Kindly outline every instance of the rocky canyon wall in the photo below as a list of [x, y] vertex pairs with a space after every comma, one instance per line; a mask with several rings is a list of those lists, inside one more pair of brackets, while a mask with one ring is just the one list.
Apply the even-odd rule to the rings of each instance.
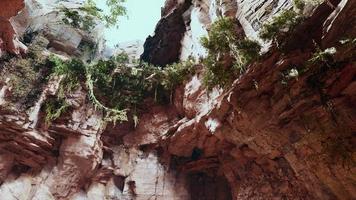
[[0, 2], [1, 13], [0, 14], [0, 57], [3, 53], [3, 51], [8, 51], [15, 54], [19, 54], [21, 52], [19, 51], [24, 51], [23, 46], [24, 45], [21, 45], [16, 37], [16, 35], [11, 23], [11, 18], [15, 16], [23, 9], [25, 5], [23, 0], [18, 0], [14, 1], [10, 0], [4, 0]]
[[[61, 77], [52, 78], [46, 82], [30, 82], [31, 91], [37, 91], [35, 98], [22, 100], [14, 98], [14, 89], [9, 84], [26, 58], [14, 57], [9, 60], [1, 60], [0, 99], [0, 200], [58, 200], [145, 199], [168, 200], [292, 199], [356, 199], [355, 153], [356, 139], [356, 72], [354, 39], [356, 35], [356, 0], [330, 0], [319, 5], [311, 4], [305, 8], [306, 18], [287, 39], [287, 51], [282, 52], [267, 43], [263, 43], [264, 53], [259, 60], [251, 64], [245, 73], [235, 80], [230, 88], [206, 90], [202, 82], [204, 68], [199, 62], [195, 67], [197, 72], [174, 91], [172, 104], [159, 105], [151, 99], [144, 101], [146, 109], [139, 114], [139, 121], [136, 125], [133, 120], [118, 124], [103, 123], [105, 116], [90, 103], [85, 86], [79, 87], [70, 97], [69, 102], [71, 109], [58, 119], [48, 125], [45, 119], [44, 102], [57, 94]], [[154, 35], [149, 37], [144, 46], [143, 60], [159, 65], [163, 65], [193, 56], [198, 59], [207, 54], [199, 41], [201, 36], [206, 35], [212, 23], [220, 16], [229, 16], [238, 19], [241, 31], [248, 37], [257, 40], [261, 25], [285, 9], [292, 9], [292, 2], [283, 0], [254, 1], [250, 0], [167, 0]], [[43, 54], [55, 53], [67, 59], [84, 55], [79, 44], [83, 41], [100, 41], [100, 32], [89, 35], [73, 30], [55, 26], [47, 29], [36, 39], [42, 42]], [[39, 6], [29, 1], [19, 15], [12, 17], [22, 9], [17, 7], [7, 18], [13, 17], [13, 22], [4, 29], [0, 27], [0, 33], [12, 29], [20, 35], [29, 27], [42, 31], [47, 23], [30, 13], [50, 13], [51, 8]], [[332, 66], [321, 62], [304, 68], [315, 51], [315, 44], [324, 49], [334, 46], [337, 50], [332, 59]], [[289, 76], [291, 70], [298, 70], [299, 76]], [[4, 51], [15, 52], [7, 46], [1, 46]], [[48, 20], [56, 20], [55, 15], [49, 14]], [[352, 44], [339, 42], [351, 38]], [[2, 41], [9, 41], [3, 34]], [[1, 14], [6, 6], [0, 6]]]

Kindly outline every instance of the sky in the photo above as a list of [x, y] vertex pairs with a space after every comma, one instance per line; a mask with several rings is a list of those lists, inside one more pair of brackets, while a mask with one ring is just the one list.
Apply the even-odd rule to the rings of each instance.
[[[152, 35], [154, 31], [156, 25], [161, 16], [161, 7], [163, 7], [165, 0], [125, 0], [128, 1], [124, 4], [127, 10], [127, 16], [120, 17], [119, 23], [119, 27], [107, 28], [105, 31], [105, 38], [107, 41], [107, 45], [112, 47], [117, 44], [120, 43], [137, 40], [141, 40], [144, 41], [148, 35]], [[106, 0], [96, 0], [99, 7], [107, 11], [105, 4]]]

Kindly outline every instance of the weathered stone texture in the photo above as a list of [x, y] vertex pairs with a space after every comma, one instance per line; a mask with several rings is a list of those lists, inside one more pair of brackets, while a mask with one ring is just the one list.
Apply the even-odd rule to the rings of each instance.
[[[203, 67], [197, 64], [197, 72], [174, 92], [173, 102], [166, 105], [158, 105], [149, 99], [145, 100], [146, 110], [139, 114], [140, 119], [137, 125], [132, 120], [117, 125], [102, 123], [103, 117], [101, 112], [95, 109], [88, 99], [84, 88], [78, 88], [68, 100], [73, 109], [50, 124], [45, 124], [43, 107], [44, 101], [57, 93], [60, 77], [50, 79], [32, 107], [22, 112], [17, 110], [19, 102], [11, 102], [11, 88], [5, 78], [0, 84], [0, 199], [11, 200], [52, 200], [151, 199], [167, 200], [294, 199], [336, 199], [356, 199], [355, 155], [356, 139], [356, 82], [355, 47], [342, 45], [339, 41], [349, 37], [355, 37], [355, 26], [347, 26], [354, 23], [355, 9], [355, 0], [331, 1], [309, 9], [309, 16], [291, 36], [288, 51], [282, 53], [273, 47], [256, 62], [251, 64], [246, 72], [236, 80], [228, 90], [216, 89], [207, 92], [202, 83]], [[268, 20], [283, 9], [291, 7], [291, 1], [182, 1], [168, 0], [162, 12], [162, 19], [156, 29], [156, 35], [147, 40], [144, 56], [150, 61], [162, 65], [193, 55], [197, 57], [205, 53], [197, 43], [199, 36], [206, 34], [210, 25], [219, 14], [236, 17], [242, 25], [241, 29], [250, 38], [256, 37], [262, 22]], [[314, 42], [324, 48], [334, 46], [338, 49], [331, 64], [319, 63], [312, 65], [304, 65], [314, 52]], [[74, 33], [64, 44], [75, 51], [59, 52], [64, 55], [76, 56], [78, 38]], [[291, 69], [298, 70], [300, 76], [294, 77], [287, 76]], [[54, 37], [47, 37], [48, 42], [54, 42]], [[316, 26], [306, 32], [305, 27]], [[57, 45], [56, 51], [62, 51]]]

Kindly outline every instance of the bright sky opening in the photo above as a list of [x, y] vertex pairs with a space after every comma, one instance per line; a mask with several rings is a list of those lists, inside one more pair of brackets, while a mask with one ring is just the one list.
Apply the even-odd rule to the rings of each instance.
[[[155, 27], [157, 23], [161, 17], [161, 7], [163, 7], [165, 0], [126, 0], [128, 1], [124, 4], [127, 10], [127, 16], [120, 17], [119, 22], [119, 28], [114, 27], [105, 29], [105, 37], [108, 46], [112, 47], [117, 44], [130, 41], [138, 40], [145, 41], [146, 37], [153, 34]], [[99, 7], [107, 11], [107, 7], [105, 5], [106, 0], [96, 0]]]

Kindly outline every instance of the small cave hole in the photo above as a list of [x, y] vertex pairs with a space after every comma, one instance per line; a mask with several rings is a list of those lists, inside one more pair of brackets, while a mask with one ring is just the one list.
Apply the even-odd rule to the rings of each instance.
[[189, 190], [191, 197], [191, 199], [198, 200], [232, 200], [232, 196], [230, 187], [225, 177], [221, 176], [211, 175], [204, 173], [199, 172], [201, 173], [196, 173], [188, 175], [189, 185]]
[[192, 152], [191, 159], [195, 161], [202, 157], [202, 156], [204, 152], [202, 149], [195, 147]]

